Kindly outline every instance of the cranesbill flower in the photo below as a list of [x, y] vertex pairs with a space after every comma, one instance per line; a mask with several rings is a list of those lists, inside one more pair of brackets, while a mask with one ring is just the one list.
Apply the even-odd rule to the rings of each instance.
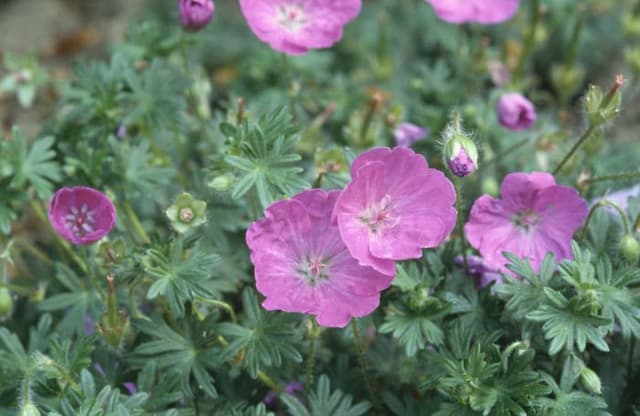
[[519, 0], [426, 0], [433, 8], [437, 16], [448, 23], [464, 23], [497, 24], [508, 20], [514, 16], [518, 9], [519, 5]]
[[404, 147], [409, 147], [416, 142], [423, 139], [427, 137], [429, 133], [429, 128], [423, 127], [407, 122], [402, 123], [398, 124], [393, 133], [395, 141], [397, 146]]
[[66, 240], [74, 244], [81, 245], [91, 244], [99, 240], [109, 233], [115, 225], [116, 217], [116, 210], [114, 205], [107, 196], [92, 188], [80, 186], [69, 188], [61, 188], [54, 195], [50, 204], [48, 215], [50, 223], [56, 232]]
[[556, 256], [556, 260], [571, 258], [571, 241], [574, 233], [582, 224], [588, 212], [586, 203], [573, 188], [556, 185], [553, 175], [543, 172], [528, 173], [512, 173], [506, 176], [501, 186], [501, 200], [485, 194], [476, 200], [472, 208], [469, 221], [465, 226], [465, 233], [471, 245], [479, 251], [487, 267], [494, 270], [506, 271], [507, 259], [503, 256], [503, 252], [509, 252], [529, 260], [534, 270], [538, 271], [544, 256], [550, 252]]
[[179, 0], [179, 11], [182, 27], [188, 31], [197, 31], [205, 27], [212, 19], [215, 9], [215, 3], [211, 0]]
[[454, 227], [457, 215], [453, 205], [456, 197], [453, 185], [442, 172], [429, 168], [424, 157], [407, 148], [397, 147], [393, 149], [378, 148], [367, 151], [356, 158], [351, 167], [352, 180], [345, 188], [338, 199], [334, 213], [342, 238], [352, 255], [364, 266], [370, 266], [382, 273], [393, 275], [395, 271], [395, 260], [419, 258], [422, 254], [421, 248], [435, 247], [442, 243]]
[[247, 231], [246, 240], [251, 252], [251, 259], [254, 265], [257, 289], [266, 297], [262, 305], [266, 310], [278, 310], [316, 315], [317, 321], [321, 326], [344, 327], [353, 318], [367, 315], [377, 308], [381, 291], [390, 285], [392, 277], [380, 273], [369, 267], [359, 265], [342, 241], [337, 227], [331, 223], [331, 216], [339, 191], [327, 192], [316, 188], [301, 193], [290, 199], [276, 202], [267, 208], [264, 218], [253, 223]]
[[526, 130], [535, 123], [537, 116], [534, 105], [525, 97], [518, 93], [505, 93], [498, 101], [496, 107], [498, 115], [498, 120], [501, 125], [509, 129], [516, 131]]
[[361, 0], [239, 0], [242, 12], [254, 34], [262, 41], [269, 44], [273, 49], [293, 55], [301, 55], [307, 53], [309, 49], [322, 48], [328, 48], [341, 39], [344, 25], [353, 20], [359, 14], [361, 6]]

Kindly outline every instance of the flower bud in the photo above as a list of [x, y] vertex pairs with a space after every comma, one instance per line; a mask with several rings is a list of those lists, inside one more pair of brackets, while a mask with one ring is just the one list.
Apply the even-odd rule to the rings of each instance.
[[182, 26], [185, 30], [194, 32], [199, 30], [206, 26], [211, 20], [214, 14], [215, 6], [212, 0], [179, 0], [179, 12]]
[[624, 260], [633, 265], [637, 264], [640, 259], [640, 243], [633, 234], [628, 234], [623, 237], [619, 243], [618, 248], [619, 251]]
[[614, 84], [607, 94], [605, 95], [600, 87], [596, 86], [591, 86], [588, 91], [584, 101], [584, 107], [588, 118], [591, 124], [595, 126], [599, 126], [612, 119], [617, 115], [620, 110], [621, 102], [621, 97], [620, 88], [624, 82], [624, 78], [621, 75], [617, 76]]
[[455, 134], [445, 142], [444, 148], [443, 150], [445, 162], [448, 167], [453, 174], [459, 177], [464, 177], [475, 171], [477, 167], [478, 152], [475, 143], [465, 135], [461, 134]]
[[518, 131], [529, 129], [535, 123], [537, 116], [534, 105], [529, 100], [519, 93], [505, 93], [498, 101], [496, 107], [498, 115], [498, 120], [501, 125], [511, 130]]
[[217, 176], [207, 185], [217, 191], [222, 192], [228, 191], [231, 188], [232, 184], [232, 179], [225, 175], [219, 175], [221, 176]]
[[170, 221], [172, 226], [177, 232], [182, 233], [206, 223], [206, 201], [196, 200], [188, 193], [183, 193], [177, 197], [176, 202], [166, 210], [166, 214]]
[[580, 375], [580, 379], [582, 384], [586, 390], [594, 394], [601, 394], [601, 381], [598, 375], [594, 371], [587, 367], [582, 369]]
[[429, 129], [425, 127], [420, 126], [406, 122], [398, 124], [394, 130], [393, 135], [395, 140], [396, 146], [409, 147], [416, 142], [425, 138], [429, 135]]
[[13, 310], [13, 300], [11, 294], [7, 288], [1, 286], [0, 291], [0, 322], [10, 318]]
[[37, 407], [30, 401], [26, 401], [21, 407], [19, 412], [18, 415], [21, 416], [40, 416], [41, 414]]

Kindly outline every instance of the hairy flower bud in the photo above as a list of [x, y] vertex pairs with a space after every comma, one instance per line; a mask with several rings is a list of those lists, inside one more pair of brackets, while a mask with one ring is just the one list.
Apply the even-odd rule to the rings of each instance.
[[0, 321], [3, 321], [11, 317], [13, 309], [13, 300], [11, 294], [7, 288], [2, 287], [0, 290]]
[[640, 243], [633, 234], [628, 234], [623, 237], [619, 243], [618, 248], [619, 251], [624, 260], [633, 265], [637, 264], [640, 259]]
[[182, 27], [188, 31], [198, 31], [207, 25], [211, 20], [214, 14], [215, 6], [212, 0], [179, 0], [179, 11]]
[[624, 78], [620, 75], [616, 77], [614, 84], [606, 95], [605, 95], [600, 87], [596, 86], [591, 86], [588, 91], [584, 101], [584, 107], [588, 118], [591, 124], [595, 126], [599, 126], [614, 118], [620, 110], [621, 102], [621, 97], [620, 88], [624, 82]]
[[477, 168], [478, 153], [476, 145], [470, 138], [463, 134], [456, 134], [446, 140], [443, 150], [444, 161], [452, 173], [459, 177], [464, 177], [474, 172]]
[[21, 407], [19, 412], [18, 415], [21, 416], [40, 416], [41, 414], [37, 407], [30, 401], [26, 401]]
[[587, 367], [586, 367], [581, 370], [580, 377], [581, 382], [585, 389], [592, 393], [597, 394], [601, 394], [601, 381], [598, 375], [594, 371]]
[[230, 177], [225, 175], [219, 175], [221, 176], [217, 176], [207, 185], [217, 191], [222, 192], [228, 191], [231, 187], [232, 185], [232, 181]]

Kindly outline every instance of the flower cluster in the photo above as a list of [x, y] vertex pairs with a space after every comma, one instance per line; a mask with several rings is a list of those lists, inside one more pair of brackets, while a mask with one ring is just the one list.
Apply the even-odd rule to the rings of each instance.
[[265, 218], [251, 224], [246, 237], [255, 269], [257, 288], [266, 298], [263, 305], [266, 309], [314, 314], [320, 325], [342, 327], [353, 317], [365, 316], [377, 308], [381, 291], [387, 288], [395, 275], [395, 261], [422, 257], [421, 249], [440, 245], [451, 231], [456, 221], [456, 211], [452, 206], [455, 200], [455, 189], [442, 172], [429, 168], [424, 157], [406, 148], [377, 148], [361, 154], [352, 164], [352, 180], [343, 191], [327, 191], [316, 189], [305, 191], [288, 200], [278, 201], [266, 209]]

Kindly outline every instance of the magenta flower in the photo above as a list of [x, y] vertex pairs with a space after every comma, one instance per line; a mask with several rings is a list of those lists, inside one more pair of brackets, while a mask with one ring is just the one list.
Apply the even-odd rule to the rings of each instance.
[[473, 159], [469, 156], [464, 147], [460, 147], [458, 153], [453, 158], [449, 160], [448, 165], [452, 173], [456, 176], [460, 177], [464, 177], [472, 173], [476, 170], [476, 165]]
[[247, 231], [246, 240], [251, 252], [251, 259], [254, 265], [257, 289], [266, 297], [262, 305], [266, 310], [278, 310], [316, 315], [318, 323], [323, 326], [344, 327], [353, 318], [367, 315], [377, 308], [381, 291], [390, 285], [392, 277], [380, 273], [369, 267], [361, 266], [351, 255], [342, 241], [337, 227], [331, 223], [331, 216], [339, 191], [327, 192], [316, 188], [301, 193], [290, 199], [276, 202], [267, 208], [264, 218], [253, 223]]
[[427, 137], [429, 133], [429, 128], [419, 126], [408, 122], [404, 122], [397, 125], [393, 133], [395, 141], [397, 146], [404, 147], [409, 147], [416, 142], [423, 139]]
[[361, 6], [361, 0], [240, 0], [240, 6], [249, 26], [256, 36], [262, 41], [269, 44], [273, 49], [292, 55], [301, 55], [307, 53], [309, 49], [322, 48], [328, 48], [341, 39], [344, 26], [359, 14]]
[[67, 241], [79, 245], [91, 244], [99, 240], [109, 233], [115, 225], [116, 217], [116, 211], [114, 205], [107, 196], [92, 188], [80, 186], [69, 188], [61, 188], [54, 195], [50, 205], [48, 214], [50, 223], [56, 232]]
[[479, 251], [487, 267], [499, 271], [506, 271], [507, 259], [503, 256], [503, 252], [510, 252], [528, 260], [537, 272], [544, 257], [549, 252], [555, 254], [557, 260], [572, 258], [571, 241], [574, 233], [582, 224], [587, 214], [587, 204], [573, 188], [556, 185], [553, 175], [543, 172], [528, 173], [512, 173], [506, 176], [501, 186], [501, 199], [496, 199], [486, 194], [476, 200], [472, 208], [469, 221], [465, 226], [465, 233], [471, 245]]
[[526, 98], [520, 94], [516, 93], [506, 93], [498, 100], [496, 108], [498, 113], [498, 119], [500, 124], [505, 127], [512, 130], [517, 131], [525, 130], [532, 126], [535, 122], [537, 117], [534, 105]]
[[503, 22], [513, 17], [517, 11], [519, 6], [519, 0], [426, 0], [433, 8], [437, 16], [441, 19], [449, 23], [468, 23], [495, 24]]
[[181, 23], [183, 28], [188, 31], [198, 31], [207, 25], [212, 19], [215, 9], [215, 3], [211, 0], [179, 0], [179, 11]]
[[393, 149], [378, 148], [367, 151], [356, 158], [351, 167], [352, 180], [345, 188], [338, 199], [334, 212], [334, 218], [338, 224], [342, 238], [352, 255], [364, 266], [370, 266], [382, 273], [392, 276], [395, 272], [395, 261], [422, 257], [422, 248], [439, 246], [450, 233], [456, 222], [456, 210], [452, 207], [456, 197], [453, 185], [440, 171], [429, 168], [424, 157], [407, 148], [397, 147]]

